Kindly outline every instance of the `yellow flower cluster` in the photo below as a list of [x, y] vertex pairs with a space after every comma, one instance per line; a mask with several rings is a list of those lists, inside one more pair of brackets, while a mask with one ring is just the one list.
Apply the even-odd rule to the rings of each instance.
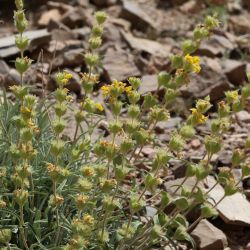
[[65, 70], [66, 71], [60, 72], [56, 75], [56, 80], [59, 85], [66, 85], [72, 77], [73, 77], [71, 73], [70, 73]]
[[195, 108], [193, 108], [189, 110], [193, 111], [192, 112], [192, 120], [195, 125], [196, 123], [196, 125], [205, 123], [207, 121], [207, 117], [205, 116], [201, 113]]
[[122, 82], [115, 80], [109, 85], [105, 85], [101, 87], [101, 89], [103, 93], [104, 97], [112, 97], [114, 98], [120, 95], [125, 92], [128, 94], [132, 91], [132, 86], [126, 86], [126, 84]]
[[192, 71], [196, 73], [199, 73], [201, 70], [200, 62], [200, 58], [197, 56], [191, 56], [188, 54], [187, 54], [184, 59], [185, 59], [185, 61], [189, 63], [192, 68]]

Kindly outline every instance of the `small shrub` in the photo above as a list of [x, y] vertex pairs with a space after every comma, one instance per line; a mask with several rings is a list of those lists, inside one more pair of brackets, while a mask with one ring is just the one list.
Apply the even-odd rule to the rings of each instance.
[[[113, 115], [113, 120], [108, 121], [110, 140], [103, 138], [94, 141], [93, 134], [103, 116], [104, 107], [91, 98], [94, 89], [98, 83], [97, 69], [101, 59], [96, 50], [101, 46], [103, 29], [107, 16], [102, 12], [95, 13], [96, 23], [93, 27], [89, 41], [89, 50], [84, 56], [89, 71], [81, 74], [81, 82], [84, 96], [74, 112], [76, 126], [73, 140], [63, 136], [67, 122], [67, 111], [72, 109], [72, 97], [66, 87], [72, 75], [66, 71], [58, 72], [56, 79], [58, 87], [53, 94], [52, 100], [48, 95], [39, 100], [29, 93], [29, 89], [23, 80], [23, 76], [33, 61], [23, 55], [29, 42], [23, 33], [27, 26], [22, 0], [16, 0], [17, 10], [14, 15], [15, 24], [19, 34], [16, 38], [16, 44], [21, 53], [14, 63], [21, 76], [21, 84], [10, 87], [16, 98], [15, 102], [8, 100], [5, 94], [1, 100], [0, 111], [1, 120], [0, 147], [1, 162], [0, 175], [1, 190], [0, 195], [0, 212], [1, 216], [0, 243], [3, 249], [135, 249], [162, 249], [168, 245], [176, 246], [179, 241], [187, 241], [195, 247], [192, 239], [189, 233], [202, 218], [208, 218], [217, 216], [216, 206], [222, 199], [238, 191], [238, 184], [233, 178], [232, 169], [236, 167], [242, 167], [242, 177], [250, 175], [249, 163], [245, 162], [244, 151], [236, 150], [233, 155], [231, 169], [221, 168], [217, 176], [215, 185], [223, 184], [225, 193], [221, 200], [215, 204], [208, 200], [208, 194], [214, 187], [205, 192], [199, 188], [199, 183], [206, 182], [206, 178], [212, 172], [211, 157], [220, 151], [223, 145], [222, 134], [228, 130], [233, 120], [233, 114], [243, 109], [247, 99], [250, 95], [250, 84], [245, 85], [241, 91], [227, 91], [225, 100], [218, 103], [218, 117], [211, 122], [211, 134], [204, 138], [206, 153], [203, 160], [197, 163], [186, 161], [182, 153], [187, 141], [195, 136], [195, 127], [206, 122], [207, 113], [212, 106], [209, 97], [198, 100], [184, 124], [172, 134], [169, 143], [162, 146], [154, 132], [157, 122], [167, 121], [170, 117], [168, 109], [174, 102], [179, 93], [178, 89], [189, 82], [191, 74], [198, 74], [201, 70], [199, 57], [190, 55], [195, 52], [202, 40], [208, 38], [218, 23], [216, 17], [208, 16], [205, 20], [205, 24], [196, 26], [192, 39], [184, 41], [181, 54], [172, 57], [172, 73], [161, 72], [158, 77], [158, 90], [163, 89], [165, 94], [163, 100], [159, 101], [156, 94], [149, 93], [141, 96], [138, 91], [142, 80], [131, 76], [126, 84], [117, 80], [100, 88]], [[161, 190], [162, 172], [167, 173], [169, 162], [172, 158], [186, 162], [186, 177], [181, 185], [175, 188], [173, 193]], [[200, 208], [200, 217], [191, 225], [185, 217], [195, 206]], [[139, 156], [146, 145], [151, 145], [157, 152], [152, 160]], [[145, 217], [148, 204], [156, 208], [157, 213], [151, 218]], [[190, 177], [195, 178], [196, 183], [192, 190], [185, 188], [185, 181]], [[150, 166], [149, 170], [137, 169], [137, 166], [145, 162]], [[139, 184], [132, 173], [140, 172], [141, 181]], [[127, 116], [121, 118], [121, 111], [124, 106], [127, 110]], [[166, 215], [165, 208], [171, 205], [175, 208]], [[154, 197], [148, 199], [144, 198], [147, 191]], [[248, 139], [246, 143], [246, 150], [250, 144]], [[142, 106], [138, 104], [143, 99]], [[158, 202], [153, 202], [156, 197]]]

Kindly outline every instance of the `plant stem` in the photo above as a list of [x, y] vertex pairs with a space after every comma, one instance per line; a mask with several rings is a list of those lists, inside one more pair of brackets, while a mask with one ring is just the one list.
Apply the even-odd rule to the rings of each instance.
[[29, 250], [29, 248], [27, 244], [27, 240], [25, 234], [24, 227], [24, 223], [23, 210], [23, 206], [20, 206], [20, 232], [23, 244], [26, 250]]

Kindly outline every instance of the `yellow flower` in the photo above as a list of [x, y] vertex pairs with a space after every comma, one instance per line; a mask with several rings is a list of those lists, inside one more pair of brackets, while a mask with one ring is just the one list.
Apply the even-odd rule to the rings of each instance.
[[105, 109], [103, 107], [100, 103], [96, 103], [95, 105], [96, 109], [97, 109], [101, 112]]
[[191, 56], [188, 54], [187, 54], [184, 59], [192, 66], [193, 72], [198, 73], [199, 73], [201, 69], [200, 64], [200, 58], [197, 56]]
[[206, 122], [207, 118], [207, 117], [202, 114], [199, 112], [198, 112], [196, 108], [193, 108], [189, 110], [193, 111], [192, 112], [193, 121], [197, 124], [201, 124]]
[[83, 217], [83, 221], [87, 224], [89, 225], [93, 225], [94, 221], [94, 219], [91, 215], [87, 214], [86, 213]]
[[228, 102], [230, 103], [238, 100], [239, 96], [238, 94], [238, 90], [234, 90], [236, 91], [227, 91], [225, 94]]
[[105, 85], [101, 87], [101, 89], [103, 93], [104, 96], [107, 97], [109, 96], [110, 90], [110, 86]]

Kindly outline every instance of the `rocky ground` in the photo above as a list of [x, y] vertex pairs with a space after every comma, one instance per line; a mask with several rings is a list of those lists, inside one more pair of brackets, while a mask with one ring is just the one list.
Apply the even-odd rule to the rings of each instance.
[[[250, 69], [250, 0], [208, 0], [140, 0], [131, 2], [130, 0], [62, 0], [54, 1], [39, 0], [33, 1], [26, 1], [26, 7], [30, 23], [30, 28], [26, 35], [30, 38], [31, 42], [27, 54], [35, 61], [26, 76], [26, 82], [30, 84], [35, 95], [42, 95], [44, 87], [50, 91], [55, 89], [55, 74], [58, 69], [68, 69], [74, 76], [68, 87], [75, 95], [76, 99], [81, 97], [81, 91], [78, 73], [84, 71], [85, 67], [81, 53], [85, 51], [91, 26], [94, 20], [92, 14], [96, 9], [104, 9], [110, 17], [105, 29], [104, 43], [100, 50], [103, 57], [103, 67], [100, 72], [101, 78], [101, 84], [109, 82], [113, 79], [125, 80], [130, 76], [141, 76], [143, 83], [140, 89], [141, 94], [156, 91], [157, 73], [162, 70], [168, 70], [170, 65], [170, 56], [180, 50], [180, 45], [184, 38], [189, 37], [194, 26], [207, 14], [219, 9], [223, 23], [222, 28], [216, 30], [211, 39], [203, 43], [197, 53], [202, 59], [202, 73], [193, 77], [191, 82], [188, 86], [181, 89], [182, 97], [178, 101], [172, 111], [174, 116], [166, 123], [160, 123], [156, 128], [156, 132], [162, 142], [168, 142], [170, 132], [178, 126], [196, 98], [201, 98], [210, 95], [213, 104], [222, 99], [225, 90], [236, 89], [246, 81], [246, 71]], [[245, 196], [238, 193], [228, 198], [218, 206], [220, 217], [212, 221], [203, 220], [192, 233], [200, 249], [206, 250], [213, 249], [250, 249], [250, 204], [246, 197], [250, 198], [250, 179], [246, 179], [242, 184]], [[12, 23], [14, 4], [7, 0], [1, 0], [0, 17], [0, 85], [7, 88], [20, 80], [13, 61], [19, 53], [14, 44], [14, 27]], [[244, 146], [243, 141], [248, 135], [250, 120], [250, 109], [241, 112], [235, 117], [238, 121], [224, 137], [225, 146], [221, 153], [212, 159], [215, 170], [223, 166], [229, 166], [233, 148], [240, 148]], [[186, 158], [197, 161], [203, 157], [204, 149], [201, 136], [207, 133], [207, 127], [198, 127], [199, 136], [188, 144], [186, 151]], [[171, 162], [171, 172], [166, 179], [165, 186], [168, 190], [171, 185], [181, 182], [184, 175], [184, 167], [181, 162]], [[143, 156], [150, 157], [154, 154], [153, 148], [147, 147], [142, 152]], [[222, 191], [220, 186], [210, 194], [215, 201]], [[109, 135], [105, 122], [100, 125], [100, 133]], [[96, 92], [96, 97], [99, 101], [103, 101], [100, 95]], [[236, 178], [240, 175], [239, 170], [235, 169]], [[148, 211], [149, 215], [155, 212], [149, 207]], [[213, 184], [214, 178], [208, 179]], [[110, 117], [107, 109], [106, 116]], [[189, 185], [193, 183], [191, 178]]]

